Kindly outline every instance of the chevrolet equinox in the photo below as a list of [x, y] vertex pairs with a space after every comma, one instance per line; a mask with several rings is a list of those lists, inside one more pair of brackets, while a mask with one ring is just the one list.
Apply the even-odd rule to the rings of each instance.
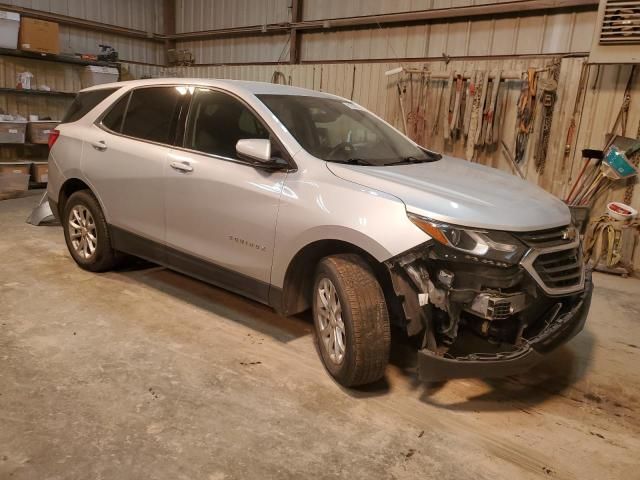
[[389, 357], [392, 326], [409, 338], [417, 351], [418, 376], [424, 381], [509, 375], [527, 369], [553, 348], [568, 341], [583, 328], [592, 295], [591, 275], [583, 263], [579, 238], [566, 205], [534, 185], [501, 171], [443, 155], [419, 146], [377, 116], [348, 99], [300, 88], [256, 82], [191, 79], [152, 79], [95, 86], [81, 91], [50, 139], [48, 198], [62, 224], [69, 252], [79, 266], [94, 273], [112, 269], [125, 254], [141, 257], [261, 302], [288, 316], [312, 308], [318, 350], [325, 368], [341, 385], [352, 386], [374, 382], [383, 376]]

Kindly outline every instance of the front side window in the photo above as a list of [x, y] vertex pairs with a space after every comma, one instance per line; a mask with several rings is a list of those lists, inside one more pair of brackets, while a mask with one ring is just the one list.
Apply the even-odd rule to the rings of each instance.
[[169, 87], [148, 87], [136, 89], [132, 91], [122, 126], [121, 134], [141, 139], [160, 143], [173, 144], [172, 132], [173, 132], [178, 105], [185, 94], [184, 88]]
[[289, 95], [258, 95], [259, 99], [266, 105], [307, 152], [320, 159], [337, 162], [379, 166], [395, 164], [432, 161], [441, 158], [438, 154], [423, 149], [356, 104], [345, 100], [311, 96]]
[[217, 91], [206, 89], [196, 89], [190, 110], [185, 141], [185, 147], [194, 150], [237, 160], [236, 145], [239, 139], [269, 139], [269, 132], [250, 110], [238, 100], [227, 94]]

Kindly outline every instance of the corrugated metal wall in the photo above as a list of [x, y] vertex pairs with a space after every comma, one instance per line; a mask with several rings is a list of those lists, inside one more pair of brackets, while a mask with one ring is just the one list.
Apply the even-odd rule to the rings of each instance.
[[596, 16], [596, 12], [582, 12], [550, 15], [535, 15], [518, 18], [507, 18], [488, 20], [460, 21], [422, 25], [361, 30], [348, 30], [325, 33], [321, 32], [304, 34], [302, 44], [302, 61], [350, 60], [402, 58], [438, 58], [444, 54], [455, 57], [522, 55], [588, 52], [590, 48]]
[[423, 10], [462, 7], [513, 2], [513, 0], [374, 0], [352, 0], [348, 1], [340, 0], [304, 0], [303, 5], [303, 20], [316, 20], [321, 19], [384, 14]]
[[[307, 33], [302, 34], [301, 59], [308, 62], [403, 58], [438, 58], [445, 54], [454, 57], [470, 57], [545, 54], [584, 53], [590, 50], [596, 17], [596, 11], [582, 11], [573, 13], [531, 14], [510, 18], [458, 20], [450, 22], [441, 21], [424, 25]], [[291, 0], [240, 1], [222, 0], [178, 0], [177, 17], [177, 30], [181, 32], [289, 21], [291, 15], [289, 5]], [[179, 47], [192, 51], [198, 64], [278, 62], [287, 59], [288, 51], [287, 36], [264, 36], [197, 41], [178, 42]], [[303, 20], [310, 20], [455, 7], [461, 7], [502, 2], [486, 0], [385, 0], [381, 1], [307, 0], [303, 4]]]
[[162, 0], [62, 0], [2, 0], [2, 3], [84, 19], [145, 31], [159, 33], [163, 31], [163, 4]]
[[[163, 29], [163, 0], [107, 0], [4, 0], [2, 3], [75, 17], [123, 27], [141, 30], [148, 32], [160, 33]], [[136, 39], [75, 28], [60, 26], [60, 48], [63, 53], [98, 53], [98, 44], [109, 44], [118, 50], [121, 59], [137, 62], [160, 64], [164, 61], [163, 44], [143, 39]]]
[[244, 26], [250, 26], [274, 23], [282, 23], [290, 21], [290, 0], [176, 0], [176, 29], [177, 33]]

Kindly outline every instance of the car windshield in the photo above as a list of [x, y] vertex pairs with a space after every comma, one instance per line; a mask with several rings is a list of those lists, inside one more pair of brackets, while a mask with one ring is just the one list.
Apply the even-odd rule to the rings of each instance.
[[296, 95], [258, 95], [258, 97], [273, 113], [307, 152], [318, 158], [331, 162], [378, 166], [428, 162], [440, 159], [440, 155], [420, 147], [355, 103], [346, 100]]

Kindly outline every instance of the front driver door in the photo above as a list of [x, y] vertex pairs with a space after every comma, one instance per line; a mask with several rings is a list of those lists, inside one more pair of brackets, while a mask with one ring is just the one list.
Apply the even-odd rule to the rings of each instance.
[[221, 91], [204, 88], [195, 88], [186, 126], [183, 149], [174, 149], [169, 155], [166, 171], [166, 237], [169, 266], [261, 301], [267, 301], [279, 200], [286, 175], [285, 171], [271, 171], [257, 168], [237, 157], [235, 146], [238, 140], [249, 138], [269, 138], [269, 132], [253, 112], [237, 98]]

